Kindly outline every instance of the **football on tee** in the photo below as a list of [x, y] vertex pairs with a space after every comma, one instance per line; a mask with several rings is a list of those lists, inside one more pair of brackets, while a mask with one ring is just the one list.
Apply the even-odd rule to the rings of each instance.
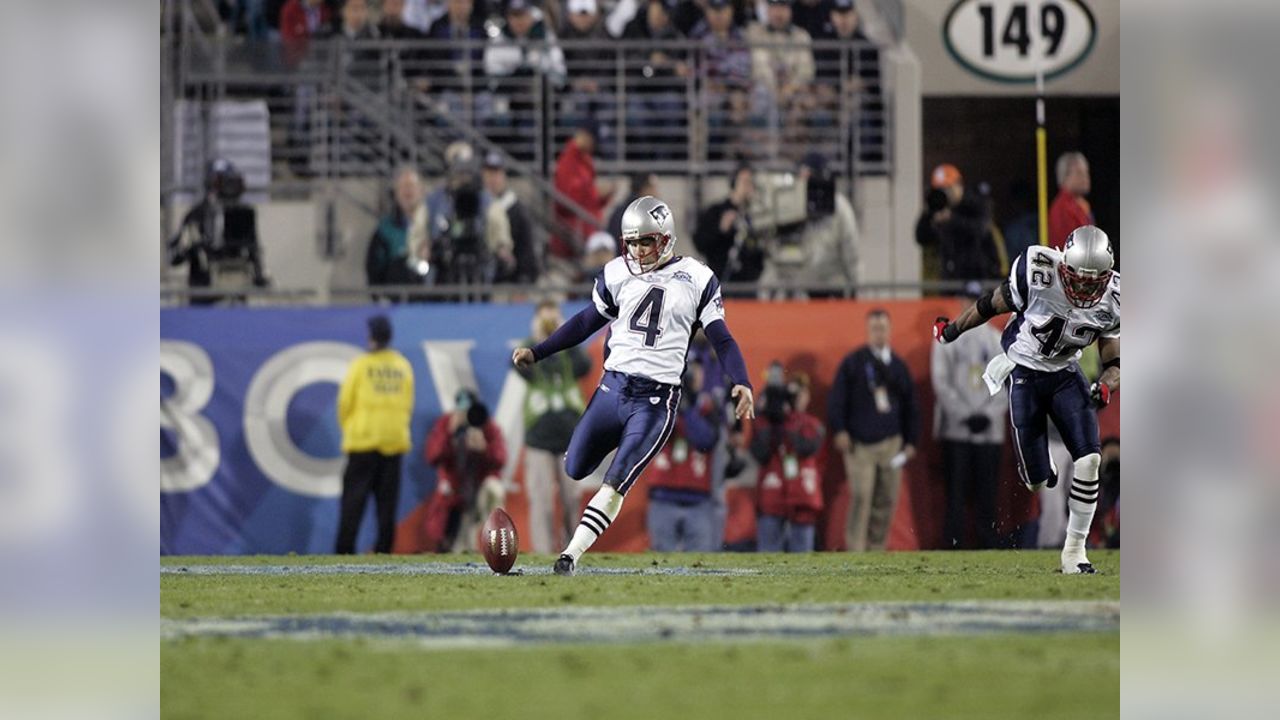
[[515, 525], [505, 510], [498, 508], [493, 511], [484, 524], [481, 538], [484, 557], [492, 570], [499, 574], [507, 574], [515, 563], [518, 553], [518, 540]]

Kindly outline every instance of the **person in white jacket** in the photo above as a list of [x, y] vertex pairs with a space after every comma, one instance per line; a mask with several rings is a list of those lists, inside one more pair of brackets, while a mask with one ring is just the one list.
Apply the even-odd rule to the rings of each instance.
[[491, 78], [498, 78], [537, 73], [543, 74], [557, 86], [562, 85], [567, 77], [564, 54], [558, 43], [554, 30], [545, 23], [534, 0], [506, 0], [504, 4], [504, 22], [485, 50], [484, 57], [485, 73]]
[[793, 297], [801, 299], [844, 295], [836, 286], [856, 290], [859, 270], [858, 245], [859, 233], [854, 209], [849, 199], [838, 191], [835, 177], [829, 170], [825, 156], [818, 153], [808, 153], [799, 169], [799, 180], [806, 185], [806, 218], [804, 227], [794, 241], [776, 243], [767, 258], [760, 279], [762, 285], [782, 285], [829, 286], [825, 289], [798, 291], [783, 291], [770, 296], [779, 299]]
[[[982, 378], [983, 371], [991, 359], [1003, 353], [1000, 331], [990, 322], [959, 337], [954, 343], [933, 345], [931, 360], [931, 377], [935, 394], [934, 435], [942, 441], [947, 503], [942, 545], [949, 550], [972, 546], [966, 541], [966, 518], [972, 517], [977, 547], [987, 549], [998, 546], [999, 536], [996, 529], [996, 501], [1001, 457], [1006, 431], [1006, 402], [1004, 389], [992, 396]], [[970, 298], [981, 294], [977, 283], [971, 283]]]

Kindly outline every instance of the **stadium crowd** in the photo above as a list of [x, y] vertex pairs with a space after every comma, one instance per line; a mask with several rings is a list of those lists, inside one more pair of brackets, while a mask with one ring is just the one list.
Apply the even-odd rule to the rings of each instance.
[[[620, 209], [642, 194], [662, 195], [661, 177], [647, 172], [630, 177], [627, 192], [598, 177], [594, 161], [623, 142], [646, 159], [681, 158], [690, 108], [683, 87], [698, 52], [705, 130], [718, 158], [739, 161], [727, 177], [728, 194], [697, 210], [684, 249], [696, 251], [724, 283], [845, 287], [845, 291], [749, 292], [750, 297], [816, 297], [857, 291], [859, 237], [856, 216], [814, 128], [833, 125], [840, 103], [857, 98], [856, 136], [875, 139], [884, 132], [878, 49], [863, 34], [854, 0], [504, 0], [343, 0], [244, 0], [219, 3], [233, 31], [277, 45], [287, 66], [306, 63], [310, 41], [327, 38], [453, 41], [403, 51], [396, 74], [443, 112], [468, 113], [494, 141], [528, 132], [535, 77], [560, 87], [557, 121], [572, 127], [548, 177], [562, 199], [542, 214], [527, 206], [509, 183], [510, 158], [524, 160], [520, 153], [482, 152], [457, 141], [444, 153], [445, 174], [432, 188], [414, 166], [395, 170], [384, 215], [373, 225], [364, 258], [368, 286], [537, 285], [554, 292], [584, 282], [620, 251], [617, 228]], [[754, 483], [757, 536], [733, 549], [808, 551], [825, 546], [815, 527], [828, 501], [821, 482], [830, 463], [841, 463], [853, 498], [845, 522], [845, 550], [883, 549], [897, 500], [902, 466], [912, 461], [921, 423], [914, 382], [892, 349], [888, 314], [874, 310], [867, 318], [869, 345], [852, 350], [828, 384], [825, 424], [809, 413], [811, 377], [777, 363], [769, 367], [755, 426], [748, 435], [729, 409], [723, 372], [703, 336], [691, 348], [677, 428], [647, 474], [649, 539], [657, 550], [717, 550], [725, 547], [726, 487], [743, 477]], [[996, 485], [1005, 439], [1005, 399], [973, 386], [974, 371], [1001, 350], [994, 329], [933, 350], [934, 434], [942, 440], [947, 507], [943, 537], [947, 547], [1058, 546], [1065, 531], [1065, 484], [1041, 492], [1040, 517], [1032, 526], [999, 533]], [[1008, 275], [1010, 260], [1040, 239], [1026, 186], [1010, 194], [1021, 207], [999, 226], [986, 182], [967, 183], [961, 169], [944, 162], [931, 170], [916, 231], [923, 280], [992, 280]], [[438, 550], [460, 549], [485, 509], [502, 501], [493, 475], [506, 459], [506, 444], [477, 396], [461, 394], [433, 428], [426, 459], [441, 476], [426, 530]], [[525, 474], [536, 550], [558, 547], [571, 529], [575, 488], [557, 462], [582, 404], [575, 381], [590, 369], [586, 357], [565, 357], [562, 364], [527, 373]], [[247, 283], [269, 284], [252, 208], [240, 201], [244, 180], [221, 159], [210, 165], [204, 201], [190, 212], [170, 244], [170, 263], [188, 265], [191, 286], [209, 286], [234, 263]], [[763, 149], [777, 156], [759, 131], [779, 127], [807, 199], [803, 221], [764, 230], [754, 217], [759, 168], [750, 161]], [[1092, 221], [1088, 160], [1069, 151], [1053, 167], [1058, 191], [1049, 216], [1049, 243], [1059, 248], [1070, 229]], [[613, 40], [690, 40], [684, 51], [634, 51], [624, 68], [638, 88], [625, 102], [629, 136], [617, 138]], [[1096, 544], [1118, 544], [1119, 440], [1104, 442], [1103, 490]], [[384, 80], [379, 54], [354, 47], [343, 59], [351, 76], [373, 85]], [[347, 512], [339, 551], [349, 551], [354, 515], [371, 492], [383, 506], [383, 491], [362, 487]], [[539, 304], [530, 334], [536, 339], [557, 326], [558, 305]], [[857, 40], [857, 52], [843, 52], [814, 41]], [[882, 144], [868, 141], [859, 152], [878, 153]], [[389, 292], [386, 299], [426, 299]]]
[[[659, 177], [633, 177], [629, 195], [596, 178], [595, 159], [615, 156], [618, 79], [609, 40], [689, 40], [688, 54], [658, 49], [627, 60], [627, 147], [641, 149], [644, 160], [678, 157], [687, 150], [689, 96], [711, 103], [701, 110], [707, 134], [741, 138], [707, 143], [725, 158], [742, 161], [729, 177], [730, 194], [689, 217], [692, 246], [724, 282], [843, 287], [827, 294], [852, 295], [858, 281], [858, 222], [846, 193], [835, 190], [848, 168], [832, 166], [839, 152], [804, 129], [831, 122], [833, 105], [854, 98], [857, 136], [881, 138], [884, 130], [879, 48], [866, 37], [855, 0], [427, 0], [224, 0], [217, 4], [230, 30], [278, 48], [285, 65], [301, 65], [313, 40], [342, 37], [348, 46], [341, 65], [350, 76], [378, 85], [386, 71], [403, 76], [405, 85], [430, 96], [441, 114], [471, 113], [490, 140], [524, 133], [521, 107], [533, 99], [518, 88], [537, 75], [563, 88], [557, 106], [540, 108], [574, 132], [558, 147], [546, 173], [563, 202], [530, 208], [509, 183], [510, 158], [520, 161], [519, 153], [483, 153], [456, 144], [444, 153], [445, 174], [438, 187], [424, 187], [417, 168], [400, 168], [365, 251], [367, 285], [539, 285], [562, 288], [586, 280], [598, 265], [587, 248], [593, 232], [610, 231], [626, 201], [640, 193], [661, 193]], [[1007, 274], [1010, 259], [1036, 241], [1035, 214], [1025, 182], [1010, 193], [1018, 210], [998, 227], [987, 182], [967, 183], [959, 168], [945, 163], [932, 170], [924, 210], [916, 226], [924, 281], [992, 280]], [[224, 262], [204, 249], [238, 245], [250, 268], [239, 272], [260, 286], [270, 284], [263, 267], [271, 257], [239, 209], [237, 218], [224, 224], [241, 235], [232, 242], [209, 236], [174, 242], [172, 264], [189, 263], [191, 286], [216, 285]], [[751, 161], [762, 154], [785, 161], [805, 180], [808, 204], [803, 222], [786, 228], [764, 227], [752, 216], [758, 170]], [[1060, 244], [1068, 229], [1090, 221], [1088, 161], [1078, 153], [1065, 153], [1056, 164], [1059, 192], [1050, 216], [1051, 244]], [[380, 51], [362, 51], [359, 40], [442, 40], [434, 45], [409, 44], [396, 51], [389, 69]], [[221, 225], [196, 216], [221, 209], [207, 203], [188, 219], [189, 237]], [[757, 122], [781, 129], [786, 144], [772, 146], [751, 132]], [[681, 81], [696, 67], [702, 93], [685, 96]], [[762, 297], [821, 296], [824, 291], [764, 293]], [[880, 152], [881, 142], [858, 143], [865, 152]]]
[[[594, 162], [597, 126], [584, 122], [565, 144], [552, 177], [556, 190], [585, 213], [555, 202], [552, 231], [535, 222], [530, 209], [512, 188], [504, 155], [493, 151], [481, 158], [465, 143], [453, 143], [444, 154], [448, 170], [436, 187], [427, 188], [417, 169], [404, 165], [391, 177], [387, 212], [375, 222], [364, 252], [368, 287], [427, 285], [534, 285], [563, 290], [590, 279], [608, 259], [621, 252], [617, 228], [622, 208], [644, 194], [662, 195], [661, 178], [646, 171], [631, 176], [627, 194], [597, 178]], [[853, 296], [858, 282], [860, 237], [855, 212], [822, 153], [807, 154], [794, 169], [805, 190], [804, 219], [786, 227], [761, 228], [753, 218], [757, 170], [742, 162], [727, 175], [728, 194], [697, 212], [686, 253], [695, 251], [723, 282], [818, 288], [790, 294], [794, 297]], [[921, 280], [962, 282], [1000, 279], [1008, 274], [1010, 259], [1038, 241], [1034, 211], [1023, 204], [1002, 227], [997, 222], [987, 183], [970, 190], [955, 165], [942, 164], [933, 169], [914, 236], [921, 249]], [[170, 244], [170, 263], [188, 265], [190, 286], [207, 287], [227, 263], [243, 271], [235, 276], [263, 287], [269, 283], [252, 207], [241, 201], [244, 182], [231, 164], [219, 158], [209, 165], [205, 198], [185, 216]], [[1058, 194], [1049, 210], [1048, 244], [1058, 248], [1075, 224], [1094, 222], [1087, 198], [1090, 182], [1087, 158], [1077, 152], [1066, 152], [1056, 162]], [[765, 299], [789, 295], [762, 291], [747, 294]], [[1025, 194], [1015, 185], [1015, 202]]]

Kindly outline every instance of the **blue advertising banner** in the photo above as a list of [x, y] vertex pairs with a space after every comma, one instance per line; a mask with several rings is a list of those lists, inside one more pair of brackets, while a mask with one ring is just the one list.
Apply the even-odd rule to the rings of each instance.
[[[514, 344], [529, 335], [532, 305], [441, 304], [412, 306], [336, 308], [182, 308], [161, 311], [161, 554], [329, 553], [333, 550], [344, 459], [335, 408], [337, 389], [350, 361], [365, 349], [367, 318], [383, 312], [393, 321], [393, 347], [410, 360], [415, 376], [416, 397], [412, 425], [413, 448], [406, 455], [398, 512], [400, 517], [420, 503], [434, 487], [434, 471], [422, 460], [423, 444], [433, 422], [453, 405], [453, 396], [462, 386], [478, 390], [514, 450], [521, 442], [524, 383], [509, 367]], [[375, 529], [370, 506], [357, 543], [358, 551], [372, 547]], [[518, 453], [512, 452], [504, 477], [510, 479]], [[564, 307], [566, 315], [577, 311], [583, 304]]]

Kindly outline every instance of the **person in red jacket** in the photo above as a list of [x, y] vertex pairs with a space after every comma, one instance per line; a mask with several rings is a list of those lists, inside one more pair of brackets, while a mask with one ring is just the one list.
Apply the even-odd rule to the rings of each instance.
[[332, 21], [329, 5], [323, 0], [288, 0], [280, 10], [279, 26], [286, 64], [290, 67], [296, 67], [305, 56], [310, 38], [327, 35]]
[[597, 188], [593, 155], [596, 148], [597, 130], [592, 121], [585, 121], [577, 129], [558, 158], [554, 174], [554, 187], [593, 217], [594, 221], [585, 220], [562, 204], [555, 204], [555, 219], [563, 229], [550, 236], [548, 260], [575, 266], [583, 254], [581, 245], [590, 234], [603, 228], [603, 210], [609, 204], [615, 189], [611, 182], [602, 191]]
[[704, 393], [704, 368], [697, 361], [688, 363], [683, 378], [679, 413], [671, 438], [654, 459], [647, 478], [649, 485], [649, 503], [647, 523], [651, 549], [661, 552], [679, 551], [698, 552], [716, 552], [714, 507], [711, 498], [713, 452], [719, 437], [716, 402], [710, 393]]
[[770, 368], [762, 402], [761, 414], [767, 422], [755, 425], [750, 449], [759, 464], [757, 508], [757, 549], [761, 552], [808, 552], [814, 549], [816, 521], [823, 505], [818, 451], [821, 447], [824, 433], [821, 421], [806, 412], [810, 399], [810, 384], [807, 376], [800, 372], [787, 384], [781, 363], [775, 362]]
[[506, 462], [507, 450], [501, 430], [491, 419], [487, 408], [473, 391], [465, 389], [458, 391], [454, 410], [441, 416], [434, 425], [428, 437], [424, 453], [426, 461], [437, 469], [437, 483], [434, 495], [428, 505], [426, 524], [428, 543], [440, 552], [476, 549], [476, 531], [483, 518], [503, 501], [504, 491], [499, 475]]
[[1079, 227], [1096, 224], [1090, 204], [1086, 198], [1092, 188], [1088, 161], [1081, 152], [1067, 152], [1058, 158], [1055, 168], [1059, 191], [1049, 210], [1048, 243], [1052, 247], [1061, 251], [1068, 235]]

